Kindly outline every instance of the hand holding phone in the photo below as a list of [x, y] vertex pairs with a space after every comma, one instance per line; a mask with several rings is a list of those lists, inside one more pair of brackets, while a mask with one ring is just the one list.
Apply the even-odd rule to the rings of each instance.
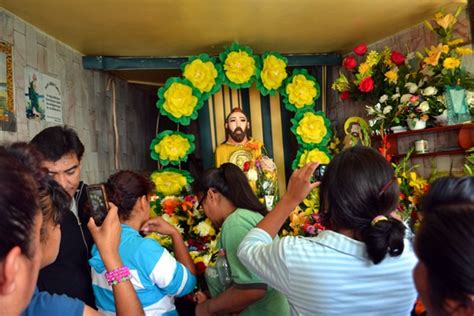
[[315, 170], [313, 176], [316, 182], [321, 181], [323, 177], [327, 167], [327, 164], [320, 164]]
[[105, 188], [103, 184], [96, 184], [94, 185], [89, 185], [87, 188], [87, 194], [91, 210], [91, 214], [94, 220], [96, 225], [101, 226], [108, 212], [108, 205], [106, 193]]

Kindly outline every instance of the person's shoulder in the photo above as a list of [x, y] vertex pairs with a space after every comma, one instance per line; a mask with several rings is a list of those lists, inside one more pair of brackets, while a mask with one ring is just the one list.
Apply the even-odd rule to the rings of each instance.
[[256, 225], [263, 217], [260, 213], [246, 209], [241, 208], [237, 208], [233, 213], [228, 216], [223, 225], [223, 226], [230, 227], [234, 226], [241, 225], [252, 227]]
[[45, 291], [40, 292], [36, 291], [31, 300], [30, 303], [25, 311], [21, 316], [47, 316], [64, 315], [67, 310], [67, 315], [82, 315], [85, 305], [81, 300], [64, 295], [51, 294]]

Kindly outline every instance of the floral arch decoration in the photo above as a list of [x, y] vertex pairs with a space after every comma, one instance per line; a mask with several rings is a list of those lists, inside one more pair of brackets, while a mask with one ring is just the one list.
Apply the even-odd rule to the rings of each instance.
[[[320, 97], [321, 91], [318, 81], [304, 69], [295, 69], [290, 76], [287, 69], [288, 60], [279, 53], [270, 51], [264, 53], [260, 56], [254, 55], [251, 48], [234, 42], [215, 58], [205, 54], [191, 57], [181, 65], [182, 77], [172, 77], [167, 80], [164, 86], [158, 90], [158, 100], [156, 105], [162, 115], [169, 117], [175, 123], [186, 126], [198, 117], [198, 113], [207, 99], [220, 90], [222, 85], [226, 85], [233, 89], [248, 88], [254, 84], [263, 96], [280, 94], [287, 110], [294, 112], [295, 116], [291, 121], [293, 125], [292, 131], [297, 138], [300, 148], [292, 166], [294, 170], [311, 161], [326, 163], [332, 158], [326, 146], [332, 134], [329, 121], [323, 112], [314, 112], [315, 101]], [[150, 146], [152, 158], [159, 161], [163, 166], [172, 165], [178, 165], [182, 162], [187, 160], [187, 156], [195, 150], [194, 141], [194, 136], [168, 130], [157, 135]], [[193, 181], [189, 174], [184, 178], [175, 168], [165, 168], [162, 172], [167, 172], [166, 177], [170, 182], [173, 175], [181, 180], [183, 190]], [[160, 188], [167, 188], [161, 181], [157, 186], [159, 194], [165, 195], [170, 192], [161, 192]], [[182, 179], [186, 179], [186, 185]]]

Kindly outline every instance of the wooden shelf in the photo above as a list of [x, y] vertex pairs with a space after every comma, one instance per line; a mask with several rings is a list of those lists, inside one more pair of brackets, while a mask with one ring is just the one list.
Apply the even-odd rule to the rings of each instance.
[[[436, 151], [423, 153], [419, 153], [413, 152], [410, 158], [423, 157], [431, 157], [443, 155], [450, 155], [465, 154], [467, 150], [461, 149], [454, 149], [452, 150]], [[403, 154], [394, 155], [392, 158], [396, 160], [403, 158], [407, 153]]]
[[[467, 123], [448, 126], [436, 127], [419, 130], [412, 130], [396, 133], [387, 134], [387, 140], [389, 144], [388, 153], [396, 160], [403, 158], [416, 141], [422, 139], [427, 140], [429, 152], [424, 153], [418, 153], [414, 152], [410, 158], [420, 157], [424, 158], [445, 155], [460, 155], [465, 154], [466, 150], [474, 144], [474, 123]], [[378, 142], [381, 141], [379, 136]]]
[[468, 128], [474, 128], [474, 123], [464, 123], [466, 124], [461, 124], [446, 126], [435, 127], [427, 128], [420, 130], [408, 130], [403, 132], [386, 134], [388, 138], [397, 138], [405, 136], [413, 135], [417, 134], [438, 133], [447, 131], [452, 130], [458, 130], [465, 127]]

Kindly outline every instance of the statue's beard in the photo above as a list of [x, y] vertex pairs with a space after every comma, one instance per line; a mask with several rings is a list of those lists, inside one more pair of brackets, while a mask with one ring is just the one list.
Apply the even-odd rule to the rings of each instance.
[[237, 127], [233, 130], [235, 131], [230, 131], [232, 130], [228, 129], [228, 134], [236, 143], [240, 143], [243, 142], [246, 136], [246, 133], [242, 128], [238, 127]]

